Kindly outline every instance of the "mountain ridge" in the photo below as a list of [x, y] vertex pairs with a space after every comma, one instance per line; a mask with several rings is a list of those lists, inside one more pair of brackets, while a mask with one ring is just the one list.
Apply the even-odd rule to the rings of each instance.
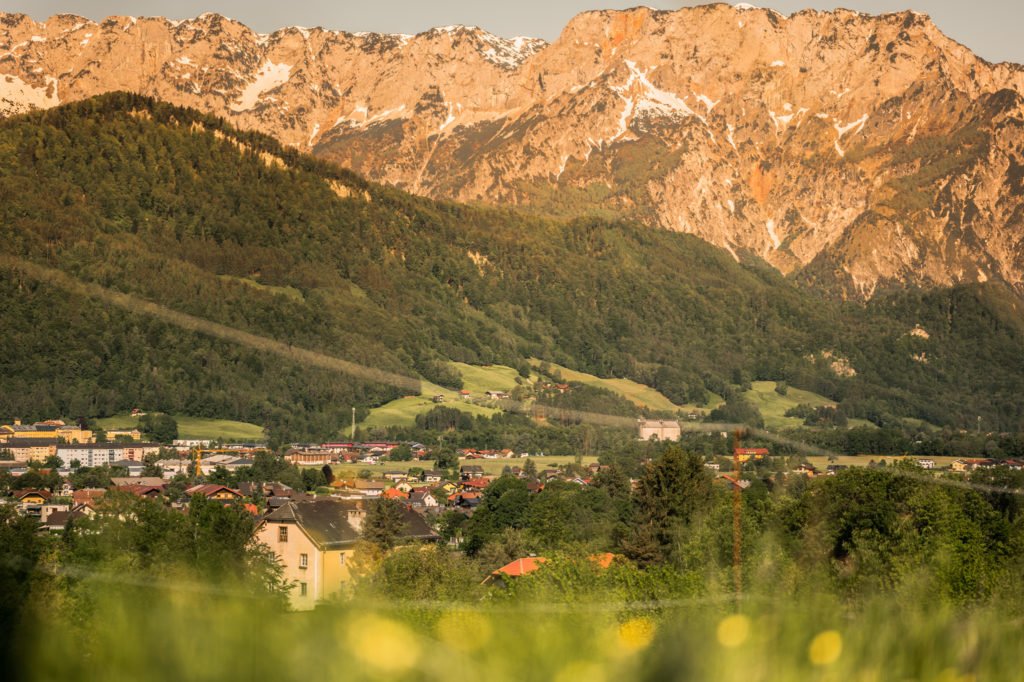
[[[442, 27], [412, 36], [328, 31], [293, 27], [262, 35], [214, 13], [183, 21], [115, 17], [96, 23], [63, 14], [38, 24], [22, 14], [0, 17], [0, 107], [13, 112], [113, 90], [132, 90], [223, 116], [239, 127], [267, 132], [288, 144], [339, 162], [369, 178], [429, 197], [523, 206], [542, 213], [620, 215], [657, 227], [695, 234], [739, 257], [758, 256], [782, 271], [844, 296], [864, 298], [907, 283], [940, 286], [993, 279], [1024, 287], [1024, 249], [1019, 238], [1024, 200], [1012, 181], [1024, 144], [1019, 120], [1024, 118], [1024, 67], [988, 63], [943, 34], [924, 14], [906, 12], [874, 16], [844, 10], [780, 13], [718, 4], [674, 10], [587, 11], [571, 19], [555, 42], [502, 38], [472, 27]], [[960, 140], [961, 164], [948, 164], [940, 151], [949, 139]]]

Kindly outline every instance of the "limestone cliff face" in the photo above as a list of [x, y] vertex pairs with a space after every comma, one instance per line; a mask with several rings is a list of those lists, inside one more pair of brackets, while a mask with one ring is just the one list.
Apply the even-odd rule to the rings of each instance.
[[99, 24], [64, 15], [39, 24], [22, 15], [0, 15], [0, 113], [9, 114], [125, 88], [205, 110], [340, 162], [369, 177], [430, 196], [524, 205], [565, 215], [594, 211], [628, 215], [654, 226], [693, 233], [742, 257], [759, 256], [779, 268], [855, 296], [870, 296], [881, 287], [906, 282], [942, 284], [1000, 279], [1024, 285], [1024, 68], [989, 64], [942, 34], [926, 16], [910, 12], [875, 17], [847, 11], [798, 13], [788, 18], [769, 10], [714, 5], [668, 12], [647, 9], [579, 14], [552, 45], [529, 38], [503, 39], [474, 28], [448, 27], [413, 36], [345, 33], [292, 27], [265, 36], [215, 14], [182, 22], [114, 16]]

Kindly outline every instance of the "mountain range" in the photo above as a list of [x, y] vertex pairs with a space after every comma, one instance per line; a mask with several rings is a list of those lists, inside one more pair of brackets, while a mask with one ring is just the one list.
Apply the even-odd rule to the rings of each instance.
[[266, 132], [290, 146], [342, 164], [367, 177], [426, 197], [519, 206], [545, 215], [627, 217], [644, 225], [697, 235], [741, 260], [764, 260], [783, 273], [839, 296], [863, 299], [905, 284], [937, 286], [1000, 280], [1019, 290], [1024, 281], [1021, 239], [1024, 216], [1024, 67], [986, 62], [941, 33], [927, 16], [913, 12], [873, 16], [844, 10], [800, 12], [788, 17], [766, 9], [717, 4], [671, 11], [641, 9], [581, 13], [551, 43], [529, 38], [502, 39], [475, 27], [442, 27], [413, 36], [351, 33], [294, 27], [263, 35], [215, 13], [184, 21], [113, 16], [99, 23], [63, 14], [41, 23], [19, 14], [0, 14], [0, 112], [11, 114], [125, 89], [218, 115], [242, 129]]

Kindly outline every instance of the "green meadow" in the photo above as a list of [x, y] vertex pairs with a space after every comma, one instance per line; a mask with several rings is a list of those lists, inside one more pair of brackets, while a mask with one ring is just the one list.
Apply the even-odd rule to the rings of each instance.
[[[784, 416], [786, 411], [805, 403], [813, 407], [836, 406], [835, 402], [809, 391], [788, 387], [785, 396], [776, 392], [777, 381], [756, 381], [751, 383], [751, 390], [742, 393], [760, 412], [764, 419], [765, 427], [769, 429], [797, 428], [803, 426], [804, 419]], [[871, 426], [870, 422], [860, 419], [850, 419], [849, 428], [860, 426]]]
[[[553, 372], [557, 370], [567, 382], [576, 382], [604, 389], [621, 396], [632, 402], [637, 406], [653, 410], [670, 412], [696, 410], [711, 410], [723, 401], [720, 397], [713, 394], [708, 404], [703, 406], [691, 405], [676, 405], [660, 392], [653, 388], [628, 379], [606, 379], [548, 362]], [[543, 363], [534, 357], [530, 362], [534, 367], [538, 367]]]
[[[214, 440], [221, 439], [226, 441], [247, 442], [261, 442], [265, 439], [263, 428], [259, 425], [243, 422], [221, 419], [212, 419], [177, 415], [173, 415], [178, 424], [179, 438], [185, 439], [208, 440]], [[96, 419], [95, 423], [106, 430], [121, 428], [134, 428], [138, 426], [138, 419], [127, 415], [118, 415], [113, 417]]]

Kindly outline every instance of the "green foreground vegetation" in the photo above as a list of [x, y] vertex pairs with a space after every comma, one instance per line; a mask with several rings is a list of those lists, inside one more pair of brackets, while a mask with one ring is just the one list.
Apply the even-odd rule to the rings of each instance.
[[[8, 635], [0, 647], [3, 668], [14, 680], [222, 679], [226, 676], [375, 680], [450, 680], [453, 675], [498, 680], [916, 680], [1016, 680], [1024, 663], [1024, 598], [1019, 588], [1024, 559], [1024, 472], [979, 472], [966, 479], [929, 478], [911, 464], [847, 470], [828, 478], [785, 477], [753, 464], [743, 474], [752, 484], [741, 494], [741, 563], [734, 564], [733, 492], [710, 478], [701, 459], [674, 447], [653, 447], [654, 462], [638, 468], [638, 485], [633, 489], [614, 461], [588, 486], [549, 480], [541, 492], [529, 492], [527, 481], [503, 475], [487, 487], [472, 517], [449, 510], [435, 521], [441, 543], [396, 545], [382, 510], [395, 502], [374, 502], [352, 559], [353, 578], [341, 593], [311, 612], [287, 612], [281, 571], [266, 547], [252, 542], [253, 520], [241, 506], [193, 499], [183, 513], [162, 501], [112, 492], [94, 519], [82, 519], [61, 534], [39, 535], [34, 522], [0, 506], [0, 619]], [[534, 553], [548, 561], [522, 577], [484, 582], [494, 569]], [[266, 454], [244, 476], [258, 481], [290, 467]], [[607, 565], [594, 560], [604, 551], [614, 555]]]

